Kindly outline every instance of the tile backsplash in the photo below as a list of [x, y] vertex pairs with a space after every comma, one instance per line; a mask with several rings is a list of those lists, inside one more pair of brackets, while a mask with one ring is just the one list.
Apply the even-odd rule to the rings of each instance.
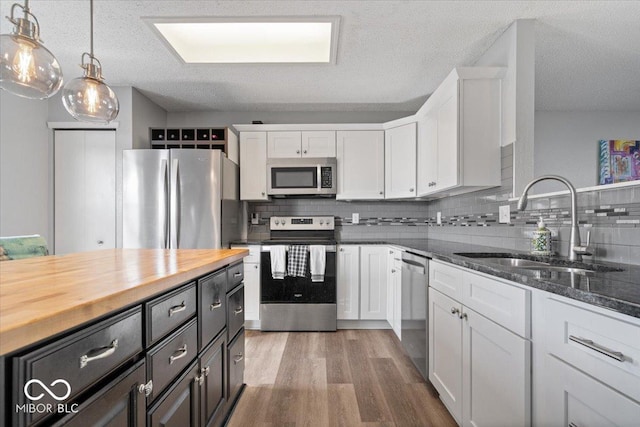
[[[535, 229], [538, 218], [542, 216], [553, 235], [553, 250], [561, 255], [567, 255], [570, 229], [570, 199], [568, 195], [531, 199], [526, 210], [520, 213], [516, 209], [516, 202], [508, 202], [512, 195], [513, 167], [513, 145], [502, 147], [502, 186], [457, 196], [430, 201], [376, 202], [345, 202], [332, 199], [275, 199], [270, 202], [248, 203], [249, 213], [259, 213], [260, 225], [248, 225], [248, 239], [268, 239], [268, 219], [274, 215], [330, 215], [336, 217], [336, 230], [338, 239], [365, 240], [377, 240], [411, 238], [427, 238], [498, 247], [507, 249], [530, 250], [529, 233]], [[591, 244], [594, 254], [590, 259], [635, 264], [640, 264], [640, 186], [582, 193], [578, 195], [578, 214], [582, 237], [586, 240], [586, 230], [591, 230]], [[497, 221], [499, 206], [509, 204], [511, 209], [510, 224], [501, 224]], [[352, 212], [360, 214], [360, 224], [351, 223]], [[441, 212], [442, 224], [438, 225], [436, 219], [437, 212]]]

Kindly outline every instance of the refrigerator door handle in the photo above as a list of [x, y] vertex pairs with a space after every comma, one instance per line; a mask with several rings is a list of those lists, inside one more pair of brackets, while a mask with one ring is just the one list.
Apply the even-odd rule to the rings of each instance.
[[180, 230], [180, 201], [179, 178], [179, 164], [178, 159], [172, 159], [171, 176], [171, 242], [170, 246], [173, 250], [179, 248]]
[[163, 241], [163, 248], [168, 249], [170, 244], [169, 239], [169, 221], [170, 211], [169, 188], [168, 163], [167, 159], [163, 159], [161, 163], [162, 163], [162, 176], [164, 192], [164, 207], [163, 230], [164, 234]]

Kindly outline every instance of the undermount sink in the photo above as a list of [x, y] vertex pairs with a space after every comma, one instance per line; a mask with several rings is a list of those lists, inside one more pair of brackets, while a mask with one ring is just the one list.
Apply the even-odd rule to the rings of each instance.
[[595, 273], [614, 272], [624, 271], [621, 269], [598, 264], [589, 264], [581, 262], [571, 261], [549, 257], [541, 257], [533, 255], [506, 253], [456, 253], [456, 255], [472, 258], [476, 260], [509, 268], [524, 270], [531, 270], [541, 272], [553, 272], [570, 273], [584, 275], [590, 275]]

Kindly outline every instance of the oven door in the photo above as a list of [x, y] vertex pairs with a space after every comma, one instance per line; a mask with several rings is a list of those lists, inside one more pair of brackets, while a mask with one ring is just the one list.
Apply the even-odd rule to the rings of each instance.
[[312, 282], [310, 272], [308, 254], [307, 255], [307, 265], [305, 277], [291, 277], [285, 275], [284, 279], [274, 279], [271, 270], [271, 255], [267, 246], [264, 246], [261, 255], [261, 292], [260, 296], [261, 304], [336, 304], [336, 246], [326, 246], [326, 262], [324, 282]]
[[337, 167], [336, 158], [301, 158], [299, 159], [269, 159], [267, 163], [267, 181], [268, 195], [280, 196], [287, 195], [323, 195], [327, 196], [336, 194], [335, 176]]

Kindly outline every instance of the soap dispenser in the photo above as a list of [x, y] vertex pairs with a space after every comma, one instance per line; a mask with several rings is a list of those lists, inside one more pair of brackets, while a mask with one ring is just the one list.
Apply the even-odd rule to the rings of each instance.
[[551, 255], [551, 232], [546, 226], [542, 217], [539, 217], [538, 228], [533, 232], [531, 244], [531, 253], [535, 255]]

